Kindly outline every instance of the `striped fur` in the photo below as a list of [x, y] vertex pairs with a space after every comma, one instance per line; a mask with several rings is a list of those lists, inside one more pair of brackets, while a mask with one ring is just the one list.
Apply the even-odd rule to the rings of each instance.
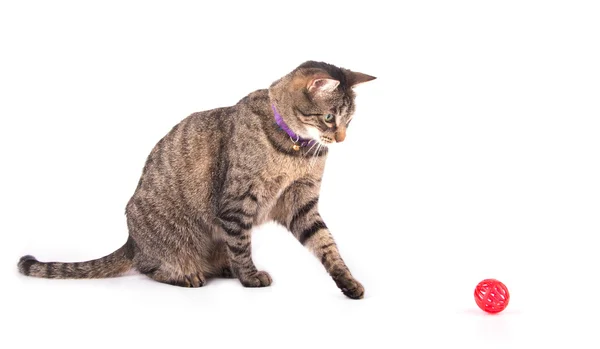
[[84, 262], [69, 263], [57, 262], [39, 262], [35, 257], [28, 255], [21, 258], [18, 263], [18, 268], [21, 273], [28, 276], [42, 277], [47, 278], [107, 278], [121, 275], [132, 269], [133, 265], [132, 261], [134, 254], [133, 250], [134, 246], [133, 240], [129, 239], [125, 245], [116, 251], [104, 257], [97, 259]]
[[[300, 242], [313, 252], [345, 295], [351, 298], [363, 298], [364, 288], [352, 276], [342, 259], [331, 235], [318, 211], [319, 188], [327, 154], [327, 144], [344, 141], [347, 127], [354, 111], [354, 86], [375, 78], [324, 63], [311, 61], [301, 65], [289, 74], [273, 83], [268, 90], [254, 91], [233, 106], [195, 113], [184, 119], [160, 140], [148, 156], [136, 189], [126, 208], [129, 237], [124, 246], [104, 258], [78, 263], [40, 262], [31, 256], [25, 256], [18, 262], [18, 270], [25, 275], [49, 278], [101, 278], [118, 276], [134, 269], [157, 281], [183, 287], [201, 287], [212, 277], [237, 277], [245, 287], [262, 287], [270, 285], [272, 280], [267, 272], [257, 270], [252, 259], [251, 228], [273, 219], [287, 227]], [[316, 135], [318, 143], [312, 147], [295, 150], [289, 136], [275, 124], [271, 104], [276, 105], [284, 120], [295, 133], [304, 138]]]

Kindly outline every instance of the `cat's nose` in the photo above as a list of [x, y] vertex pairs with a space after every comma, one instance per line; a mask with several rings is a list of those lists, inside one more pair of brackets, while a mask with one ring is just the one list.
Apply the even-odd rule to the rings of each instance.
[[341, 128], [336, 131], [335, 136], [336, 142], [343, 142], [346, 136], [346, 130], [345, 128]]

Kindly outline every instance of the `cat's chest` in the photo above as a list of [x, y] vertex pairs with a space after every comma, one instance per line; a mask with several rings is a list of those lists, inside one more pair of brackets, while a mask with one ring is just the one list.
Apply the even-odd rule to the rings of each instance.
[[[309, 178], [307, 177], [320, 179], [323, 171], [324, 159], [315, 159], [313, 160], [305, 158], [284, 156], [277, 154], [276, 155], [269, 157], [266, 168], [267, 180], [265, 184], [273, 191], [278, 192], [286, 188], [294, 182], [300, 179]], [[278, 194], [273, 196], [277, 198]]]
[[309, 178], [319, 179], [322, 173], [324, 162], [321, 158], [311, 163], [306, 159], [301, 158], [281, 157], [274, 156], [267, 159], [267, 164], [262, 176], [262, 182], [263, 202], [258, 218], [259, 223], [265, 222], [268, 218], [269, 214], [285, 190], [297, 180]]

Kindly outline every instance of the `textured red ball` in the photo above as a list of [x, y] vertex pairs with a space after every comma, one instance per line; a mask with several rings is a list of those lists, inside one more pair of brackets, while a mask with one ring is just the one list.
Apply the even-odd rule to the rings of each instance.
[[507, 287], [500, 281], [493, 279], [487, 279], [480, 282], [476, 287], [474, 293], [475, 300], [479, 308], [489, 313], [498, 313], [504, 310], [508, 305], [510, 297]]

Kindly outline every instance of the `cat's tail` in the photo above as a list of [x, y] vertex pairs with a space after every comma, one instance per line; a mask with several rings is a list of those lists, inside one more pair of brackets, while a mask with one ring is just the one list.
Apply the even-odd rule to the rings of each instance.
[[35, 257], [28, 255], [21, 258], [18, 263], [18, 271], [24, 275], [44, 278], [63, 279], [78, 279], [105, 278], [118, 276], [125, 273], [133, 268], [133, 260], [135, 244], [130, 237], [123, 246], [114, 252], [104, 257], [98, 259], [82, 262], [71, 263], [55, 262], [40, 262]]

